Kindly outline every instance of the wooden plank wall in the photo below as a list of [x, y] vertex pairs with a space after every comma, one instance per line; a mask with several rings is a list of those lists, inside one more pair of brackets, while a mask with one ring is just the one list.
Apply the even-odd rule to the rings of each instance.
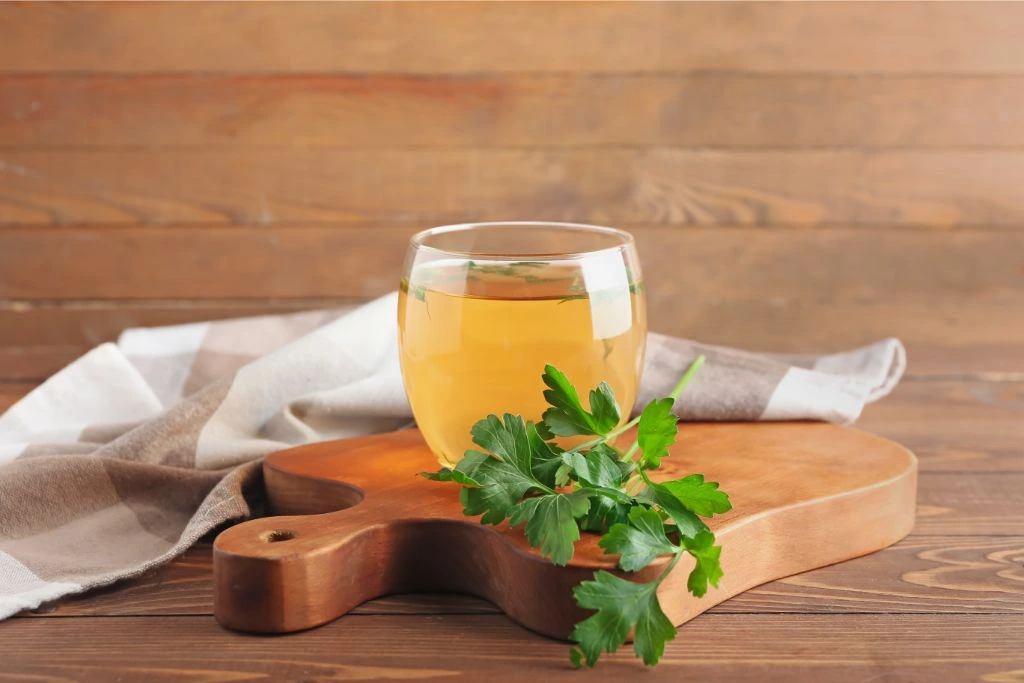
[[546, 3], [2, 4], [0, 15], [0, 374], [29, 383], [126, 327], [315, 307], [382, 294], [395, 286], [408, 234], [437, 223], [481, 219], [560, 219], [614, 224], [635, 231], [646, 270], [654, 329], [714, 342], [787, 351], [840, 349], [893, 334], [909, 345], [912, 376], [1024, 373], [1024, 39], [1024, 5], [1013, 3], [774, 4]]

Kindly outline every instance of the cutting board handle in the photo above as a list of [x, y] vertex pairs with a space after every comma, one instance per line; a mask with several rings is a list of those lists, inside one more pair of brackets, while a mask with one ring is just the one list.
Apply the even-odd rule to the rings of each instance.
[[372, 561], [373, 554], [368, 547], [377, 544], [382, 522], [363, 505], [349, 509], [317, 515], [272, 517], [253, 520], [225, 530], [216, 539], [214, 557], [216, 617], [223, 626], [234, 629], [261, 632], [273, 632], [297, 630], [325, 623], [365, 601], [377, 596], [377, 587], [370, 581], [345, 581], [346, 577], [366, 575], [366, 561]]

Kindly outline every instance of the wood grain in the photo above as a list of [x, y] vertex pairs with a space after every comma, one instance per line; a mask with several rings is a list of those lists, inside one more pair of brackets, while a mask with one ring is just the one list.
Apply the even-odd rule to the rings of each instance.
[[[712, 608], [709, 613], [763, 614], [768, 613], [999, 614], [1024, 612], [1024, 583], [1018, 558], [1024, 553], [1024, 537], [957, 537], [912, 535], [885, 551], [756, 587]], [[212, 615], [213, 595], [211, 548], [206, 544], [188, 550], [183, 557], [136, 580], [119, 583], [113, 587], [59, 601], [34, 612], [22, 613], [23, 618], [53, 618], [83, 616], [131, 616]], [[494, 605], [479, 599], [456, 594], [408, 594], [377, 599], [356, 607], [350, 614], [420, 614], [424, 615], [500, 613]]]
[[[240, 227], [190, 226], [129, 229], [102, 226], [75, 228], [0, 228], [0, 299], [209, 299], [368, 298], [393, 290], [400, 278], [408, 241], [418, 226], [384, 224], [341, 228], [325, 226]], [[952, 232], [885, 230], [867, 238], [859, 227], [797, 230], [749, 228], [674, 228], [626, 224], [622, 226], [634, 234], [652, 304], [762, 299], [791, 303], [914, 302], [926, 305], [950, 300], [1024, 305], [1024, 231], [962, 230]], [[46, 271], [59, 272], [61, 277], [39, 277]]]
[[1024, 472], [1024, 381], [905, 381], [889, 396], [876, 404], [869, 405], [858, 423], [859, 427], [910, 446], [918, 457], [922, 472]]
[[1024, 612], [1024, 537], [942, 537], [914, 535], [885, 551], [785, 579], [745, 593], [717, 607], [715, 612], [744, 613], [760, 612], [781, 613], [1017, 613]]
[[1, 414], [37, 386], [36, 382], [7, 382], [0, 376], [0, 414]]
[[[225, 632], [208, 617], [163, 617], [157, 621], [128, 617], [96, 619], [16, 620], [0, 624], [0, 635], [10, 649], [4, 665], [7, 676], [32, 676], [31, 680], [126, 681], [341, 680], [349, 679], [462, 680], [499, 679], [503, 681], [580, 680], [567, 661], [567, 645], [534, 635], [499, 615], [441, 615], [429, 618], [405, 616], [353, 616], [307, 632], [272, 639]], [[1024, 667], [1024, 619], [1019, 615], [751, 615], [707, 614], [685, 626], [656, 669], [644, 670], [627, 650], [605, 658], [597, 669], [586, 674], [588, 680], [617, 681], [640, 677], [652, 681], [696, 680], [789, 682], [795, 680], [862, 681], [873, 678], [880, 680], [968, 680], [1013, 681]], [[95, 638], [101, 625], [103, 642]], [[116, 658], [109, 643], [116, 643]]]
[[[208, 543], [201, 543], [186, 551], [181, 557], [136, 579], [120, 582], [112, 586], [47, 604], [36, 610], [21, 613], [17, 618], [56, 618], [76, 616], [156, 616], [213, 615], [212, 546]], [[451, 614], [498, 613], [493, 605], [473, 597], [455, 594], [408, 594], [382, 598], [360, 605], [352, 611], [352, 615]]]
[[1024, 145], [1024, 122], [1006, 113], [1024, 111], [1024, 78], [1017, 76], [976, 77], [795, 75], [789, 76], [717, 73], [661, 75], [435, 76], [272, 75], [226, 76], [195, 75], [93, 76], [15, 76], [0, 80], [0, 146], [20, 148], [162, 146], [225, 146], [245, 148], [281, 146], [372, 147], [419, 146], [463, 147], [667, 145], [731, 147], [768, 146], [948, 147], [975, 146], [1004, 148]]
[[1024, 527], [1024, 473], [932, 473], [927, 475], [927, 483], [921, 485], [919, 491], [917, 517], [914, 530], [916, 534], [969, 536], [986, 535], [1018, 535]]
[[1024, 201], [1015, 182], [1024, 172], [1024, 151], [1014, 150], [696, 150], [684, 148], [486, 149], [171, 149], [155, 154], [147, 150], [0, 151], [0, 224], [164, 224], [174, 222], [266, 225], [291, 222], [329, 221], [333, 223], [408, 222], [417, 225], [465, 220], [556, 219], [603, 223], [810, 225], [836, 223], [946, 227], [965, 224], [1015, 227], [1024, 222]]
[[913, 376], [960, 376], [991, 373], [1002, 375], [1024, 372], [1024, 362], [1020, 352], [1024, 329], [1019, 304], [995, 305], [938, 301], [931, 305], [893, 303], [884, 300], [855, 303], [813, 303], [793, 302], [781, 300], [725, 301], [688, 308], [660, 300], [648, 308], [660, 314], [653, 329], [673, 335], [752, 350], [767, 350], [796, 353], [838, 351], [892, 336], [900, 338], [908, 349], [908, 373]]
[[327, 72], [350, 71], [363, 73], [612, 72], [712, 70], [911, 73], [1020, 73], [1024, 50], [1018, 38], [1024, 30], [1024, 11], [1014, 4], [950, 3], [936, 6], [902, 3], [876, 7], [857, 3], [764, 5], [757, 3], [402, 3], [335, 3], [304, 7], [299, 12], [285, 5], [243, 3], [179, 6], [173, 3], [149, 3], [126, 9], [105, 3], [40, 5], [4, 5], [0, 14], [0, 64], [6, 72]]
[[88, 347], [68, 345], [34, 345], [25, 347], [19, 346], [8, 347], [0, 346], [0, 380], [11, 382], [20, 382], [35, 381], [40, 382], [88, 350]]

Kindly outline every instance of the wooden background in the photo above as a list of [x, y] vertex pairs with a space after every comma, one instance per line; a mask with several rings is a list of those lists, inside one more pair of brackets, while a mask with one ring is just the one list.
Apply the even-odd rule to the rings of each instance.
[[[609, 223], [635, 231], [646, 271], [654, 330], [755, 349], [826, 352], [896, 335], [909, 347], [910, 371], [892, 396], [867, 410], [860, 426], [904, 442], [921, 457], [918, 522], [913, 535], [891, 550], [757, 588], [723, 604], [686, 627], [649, 680], [1019, 680], [1024, 670], [1024, 159], [1024, 3], [587, 4], [0, 4], [0, 9], [0, 411], [83, 350], [132, 326], [326, 306], [381, 294], [395, 287], [406, 240], [415, 229], [457, 220], [546, 218]], [[220, 630], [211, 618], [210, 546], [200, 546], [158, 572], [0, 624], [10, 675], [40, 680], [275, 680], [452, 676], [451, 680], [546, 680], [566, 671], [565, 646], [525, 632], [482, 602], [462, 597], [396, 597], [370, 603], [330, 626], [286, 638], [255, 640]], [[625, 680], [639, 673], [628, 652], [604, 662], [593, 680]], [[381, 642], [405, 644], [382, 656]]]
[[382, 294], [395, 286], [408, 234], [442, 222], [483, 219], [560, 219], [614, 224], [636, 232], [649, 285], [654, 330], [744, 347], [793, 351], [836, 350], [891, 335], [905, 339], [913, 375], [1024, 372], [1024, 162], [1024, 6], [1016, 4], [441, 4], [4, 4], [0, 9], [0, 361], [6, 375], [34, 381], [125, 327], [315, 307]]

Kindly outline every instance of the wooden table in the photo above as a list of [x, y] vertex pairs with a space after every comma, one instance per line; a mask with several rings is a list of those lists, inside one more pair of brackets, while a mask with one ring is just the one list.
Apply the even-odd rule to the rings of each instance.
[[[645, 680], [1015, 681], [1024, 675], [1024, 404], [1024, 376], [919, 377], [911, 376], [887, 400], [869, 408], [860, 425], [907, 444], [921, 459], [918, 522], [913, 534], [895, 547], [867, 557], [771, 583], [734, 598], [684, 626], [657, 669], [645, 672], [628, 652], [606, 658], [587, 680], [610, 680], [643, 674]], [[566, 658], [567, 647], [525, 631], [484, 602], [469, 597], [438, 595], [399, 596], [378, 600], [323, 628], [284, 637], [258, 637], [226, 632], [212, 620], [211, 547], [203, 543], [168, 566], [139, 579], [22, 615], [0, 624], [3, 652], [0, 680], [101, 680], [178, 681], [444, 679], [546, 680], [574, 675]], [[0, 384], [1, 408], [31, 387], [29, 383]]]
[[132, 327], [334, 306], [383, 294], [395, 286], [410, 233], [445, 222], [529, 218], [611, 223], [634, 232], [643, 262], [653, 329], [714, 343], [785, 352], [834, 351], [896, 335], [908, 345], [909, 374], [893, 395], [867, 410], [860, 426], [903, 442], [921, 456], [919, 520], [912, 536], [885, 552], [759, 587], [686, 624], [657, 669], [646, 672], [625, 652], [583, 676], [569, 670], [565, 646], [525, 632], [481, 601], [453, 596], [396, 597], [377, 601], [324, 628], [283, 638], [253, 637], [221, 631], [212, 618], [209, 544], [144, 578], [0, 623], [0, 680], [199, 681], [390, 679], [594, 680], [1024, 681], [1024, 192], [1024, 3], [415, 3], [340, 3], [0, 3], [0, 410], [90, 347]]

